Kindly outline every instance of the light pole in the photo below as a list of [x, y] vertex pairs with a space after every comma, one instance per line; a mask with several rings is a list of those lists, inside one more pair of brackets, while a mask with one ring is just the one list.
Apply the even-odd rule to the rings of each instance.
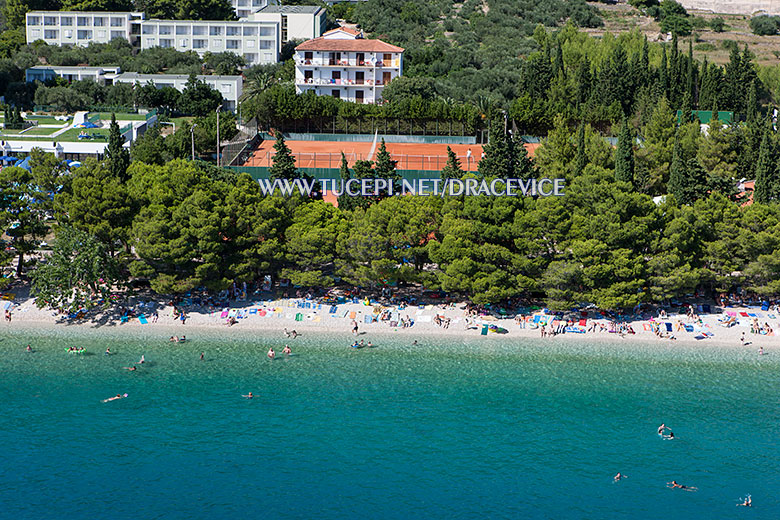
[[196, 126], [197, 128], [197, 124], [193, 124], [191, 127], [191, 141], [192, 159], [193, 163], [195, 159], [194, 134], [194, 130]]
[[221, 104], [217, 107], [216, 111], [217, 127], [216, 132], [217, 140], [216, 144], [217, 152], [216, 163], [217, 161], [217, 167], [221, 166], [220, 165], [220, 132], [219, 117], [222, 106]]

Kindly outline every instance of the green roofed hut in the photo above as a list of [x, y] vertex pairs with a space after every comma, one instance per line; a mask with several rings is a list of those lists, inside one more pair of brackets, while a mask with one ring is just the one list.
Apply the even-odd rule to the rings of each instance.
[[[701, 124], [708, 124], [712, 118], [712, 111], [708, 111], [692, 110], [692, 118], [697, 117]], [[731, 124], [734, 120], [734, 112], [718, 111], [718, 118], [722, 123]], [[676, 115], [677, 123], [681, 124], [682, 110], [677, 110]]]

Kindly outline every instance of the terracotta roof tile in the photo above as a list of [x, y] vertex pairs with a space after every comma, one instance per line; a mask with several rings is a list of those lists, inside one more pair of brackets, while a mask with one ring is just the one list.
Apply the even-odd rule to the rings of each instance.
[[337, 39], [326, 39], [319, 37], [305, 42], [297, 46], [295, 50], [302, 51], [330, 51], [353, 52], [390, 52], [399, 53], [404, 51], [404, 49], [376, 39], [356, 39], [352, 40], [346, 39], [341, 40]]

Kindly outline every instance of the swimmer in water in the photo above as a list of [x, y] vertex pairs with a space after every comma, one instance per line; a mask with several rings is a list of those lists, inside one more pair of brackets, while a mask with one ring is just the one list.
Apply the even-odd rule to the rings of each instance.
[[273, 360], [275, 357], [275, 352], [273, 348], [271, 347], [268, 352], [267, 355], [269, 359]]
[[687, 489], [687, 486], [679, 484], [674, 480], [672, 481], [667, 483], [667, 487], [668, 486], [673, 489], [677, 488], [682, 489]]
[[285, 346], [282, 352], [286, 355], [290, 355], [291, 354], [291, 350], [289, 346], [290, 345], [285, 345]]
[[106, 351], [105, 351], [104, 355], [111, 355], [110, 348], [111, 347], [107, 347]]
[[31, 347], [32, 346], [28, 344], [26, 348], [27, 353], [28, 352], [32, 352], [33, 351]]
[[760, 355], [764, 355], [764, 352], [763, 347], [760, 347], [758, 353]]
[[665, 425], [665, 423], [662, 423], [658, 428], [658, 435], [660, 435], [662, 436], [667, 428]]
[[747, 495], [747, 496], [742, 503], [738, 504], [735, 506], [752, 507], [752, 499], [750, 495]]
[[372, 348], [373, 346], [374, 345], [370, 342], [368, 342], [367, 345], [368, 348]]
[[253, 394], [254, 393], [250, 392], [246, 395], [243, 395], [241, 396], [248, 399], [252, 399], [253, 398]]
[[669, 433], [665, 435], [661, 436], [665, 439], [668, 440], [672, 440], [675, 438], [674, 433], [670, 430], [669, 429]]
[[127, 394], [121, 395], [123, 394], [117, 394], [116, 396], [102, 400], [103, 403], [107, 402], [120, 399], [127, 397]]
[[130, 371], [134, 371], [138, 369], [137, 368], [136, 366], [132, 366], [130, 367], [124, 367], [122, 368]]
[[627, 478], [627, 476], [619, 472], [614, 476], [614, 481], [616, 482], [622, 479]]
[[361, 348], [365, 346], [365, 344], [364, 340], [360, 340], [359, 347]]
[[204, 354], [202, 351], [200, 355], [200, 360], [204, 360]]
[[412, 346], [417, 346], [418, 344], [417, 340], [414, 340], [412, 344]]
[[359, 344], [357, 340], [350, 346], [353, 348], [359, 348]]
[[145, 362], [145, 357], [143, 354], [140, 359], [136, 364], [144, 364]]

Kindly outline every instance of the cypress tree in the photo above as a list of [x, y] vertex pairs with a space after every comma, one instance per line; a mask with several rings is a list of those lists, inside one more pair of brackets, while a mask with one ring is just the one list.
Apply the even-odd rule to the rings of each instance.
[[271, 180], [280, 179], [295, 179], [301, 176], [295, 165], [295, 159], [285, 141], [284, 137], [281, 132], [277, 132], [277, 137], [276, 142], [273, 147], [276, 152], [272, 159], [272, 165], [269, 172]]
[[351, 177], [350, 171], [347, 160], [344, 153], [342, 151], [341, 154], [340, 177], [342, 184], [342, 194], [338, 196], [337, 202], [339, 209], [348, 210], [354, 209], [354, 198], [347, 195], [345, 187], [347, 182]]
[[[400, 175], [397, 174], [395, 167], [395, 163], [392, 159], [386, 148], [385, 140], [383, 138], [376, 156], [375, 165], [375, 174], [377, 178], [387, 179], [393, 183], [393, 192], [396, 192], [400, 190]], [[383, 196], [379, 198], [385, 198]]]
[[583, 56], [578, 66], [576, 74], [576, 100], [579, 105], [586, 103], [590, 95], [591, 87], [591, 82], [590, 63], [587, 57]]
[[686, 92], [690, 95], [691, 103], [692, 107], [695, 107], [696, 96], [695, 81], [695, 73], [693, 56], [692, 49], [692, 39], [689, 43], [689, 47], [687, 60], [686, 77]]
[[713, 100], [711, 108], [712, 115], [710, 123], [710, 126], [712, 126], [713, 122], [720, 124], [719, 117], [719, 110], [717, 102], [717, 97], [714, 97]]
[[620, 182], [627, 182], [633, 185], [634, 175], [634, 163], [633, 138], [632, 133], [629, 127], [627, 118], [624, 118], [618, 135], [618, 140], [615, 158], [615, 179]]
[[749, 89], [748, 98], [746, 105], [746, 121], [749, 123], [756, 121], [758, 117], [758, 102], [757, 98], [758, 96], [756, 80], [755, 79], [751, 81]]
[[116, 120], [115, 114], [112, 113], [111, 124], [110, 124], [108, 144], [106, 151], [106, 159], [109, 170], [112, 176], [123, 181], [127, 180], [127, 172], [130, 162], [130, 157], [129, 150], [123, 147], [124, 139], [120, 132], [120, 129]]
[[576, 175], [581, 175], [583, 172], [587, 164], [587, 157], [585, 137], [585, 126], [584, 121], [580, 123], [578, 131], [575, 164]]
[[668, 64], [668, 60], [666, 51], [666, 47], [664, 44], [662, 47], [662, 55], [661, 62], [659, 70], [659, 80], [661, 91], [661, 95], [669, 99], [670, 92], [669, 91], [669, 83]]
[[770, 135], [770, 124], [764, 126], [763, 133], [754, 175], [755, 183], [753, 197], [753, 201], [757, 203], [767, 203], [774, 198], [780, 193], [780, 188], [778, 181], [777, 172], [773, 162], [774, 155], [773, 144]]
[[521, 140], [513, 137], [510, 141], [510, 146], [511, 162], [515, 178], [528, 179], [536, 176], [536, 168], [528, 155], [528, 153]]
[[553, 59], [552, 78], [556, 77], [560, 71], [564, 71], [565, 74], [564, 66], [564, 62], [562, 50], [562, 47], [559, 43], [556, 47], [556, 53]]
[[686, 174], [684, 160], [682, 156], [682, 148], [680, 142], [680, 131], [678, 126], [675, 136], [672, 158], [669, 170], [669, 180], [667, 190], [670, 194], [674, 195], [679, 205], [683, 203], [684, 193], [684, 187]]
[[461, 179], [464, 173], [461, 167], [461, 162], [453, 150], [448, 145], [447, 150], [447, 162], [441, 173], [441, 180], [454, 179]]
[[641, 49], [640, 65], [642, 72], [641, 82], [643, 86], [647, 85], [648, 80], [649, 76], [649, 50], [647, 37], [645, 35], [643, 42], [642, 51]]

